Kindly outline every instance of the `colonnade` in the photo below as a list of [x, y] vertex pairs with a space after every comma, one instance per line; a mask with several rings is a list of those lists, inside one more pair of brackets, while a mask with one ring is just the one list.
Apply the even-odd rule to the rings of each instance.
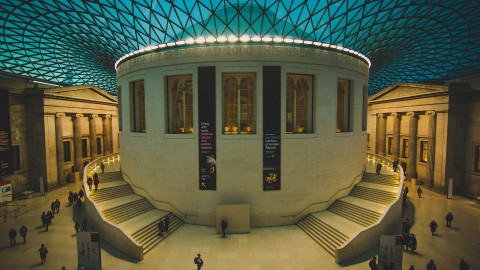
[[[427, 159], [426, 163], [427, 167], [427, 184], [431, 186], [433, 185], [434, 176], [435, 150], [436, 111], [416, 112], [410, 111], [412, 112], [394, 112], [389, 114], [392, 118], [392, 148], [390, 153], [395, 159], [400, 158], [405, 158], [400, 150], [401, 143], [400, 139], [402, 131], [401, 126], [402, 116], [406, 116], [408, 123], [408, 133], [404, 131], [403, 136], [408, 137], [408, 150], [406, 160], [407, 169], [406, 170], [408, 180], [418, 177], [417, 170], [417, 161], [418, 123], [419, 115], [423, 114], [428, 116], [428, 140]], [[387, 113], [379, 113], [377, 116], [376, 143], [376, 154], [383, 156], [387, 156], [387, 135], [386, 131], [387, 127]]]
[[82, 154], [82, 117], [88, 117], [89, 121], [89, 132], [88, 136], [90, 143], [90, 156], [91, 160], [97, 158], [97, 135], [98, 137], [97, 130], [96, 119], [100, 117], [102, 118], [102, 131], [103, 155], [111, 154], [113, 150], [112, 129], [112, 116], [108, 114], [103, 115], [91, 114], [82, 114], [74, 113], [70, 114], [62, 113], [55, 113], [55, 130], [56, 144], [57, 166], [58, 184], [66, 184], [64, 153], [64, 135], [63, 122], [66, 119], [70, 118], [73, 123], [73, 135], [72, 139], [73, 145], [73, 165], [76, 171], [83, 172], [84, 165], [83, 164], [84, 158]]

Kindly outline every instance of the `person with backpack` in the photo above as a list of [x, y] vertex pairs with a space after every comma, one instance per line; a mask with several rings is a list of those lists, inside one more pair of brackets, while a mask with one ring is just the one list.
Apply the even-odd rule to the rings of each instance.
[[197, 265], [197, 270], [199, 270], [203, 267], [203, 263], [204, 263], [202, 259], [201, 258], [201, 254], [197, 254], [197, 257], [194, 258], [194, 264]]

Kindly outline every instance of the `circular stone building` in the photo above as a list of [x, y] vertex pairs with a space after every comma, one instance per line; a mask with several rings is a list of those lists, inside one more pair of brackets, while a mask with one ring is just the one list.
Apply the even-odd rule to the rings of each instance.
[[300, 40], [243, 38], [217, 38], [190, 40], [150, 47], [122, 57], [117, 63], [118, 95], [119, 99], [121, 163], [123, 175], [137, 193], [145, 196], [160, 209], [174, 212], [188, 223], [210, 225], [216, 224], [217, 205], [246, 204], [251, 227], [292, 224], [306, 214], [326, 209], [336, 198], [347, 195], [353, 182], [360, 179], [365, 165], [366, 137], [366, 108], [369, 61], [361, 55], [345, 48]]

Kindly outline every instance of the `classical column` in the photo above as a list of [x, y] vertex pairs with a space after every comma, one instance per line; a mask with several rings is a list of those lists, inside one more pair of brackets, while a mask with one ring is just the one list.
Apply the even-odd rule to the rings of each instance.
[[111, 125], [110, 118], [111, 120], [111, 115], [104, 115], [102, 118], [103, 134], [104, 154], [104, 155], [111, 154], [111, 147], [110, 142], [112, 141], [111, 138], [111, 133], [112, 135], [111, 129]]
[[81, 126], [81, 118], [84, 116], [81, 114], [74, 114], [73, 116], [72, 114], [73, 122], [73, 133], [74, 155], [74, 164], [76, 171], [80, 172], [81, 175], [83, 171], [83, 166], [82, 147]]
[[436, 125], [436, 119], [435, 115], [436, 115], [434, 111], [429, 111], [425, 114], [429, 116], [428, 142], [427, 159], [427, 177], [428, 177], [427, 181], [429, 181], [429, 187], [433, 186], [434, 182], [434, 175], [435, 153], [435, 147]]
[[96, 158], [97, 154], [97, 144], [96, 135], [97, 137], [96, 128], [96, 120], [98, 116], [94, 114], [93, 114], [89, 116], [89, 124], [90, 144], [90, 151], [91, 159], [93, 160]]
[[392, 148], [392, 153], [395, 159], [399, 157], [400, 145], [400, 119], [401, 115], [398, 113], [392, 113], [391, 115], [393, 119], [393, 129]]
[[63, 119], [65, 118], [65, 114], [63, 113], [57, 113], [55, 116], [55, 125], [56, 145], [57, 167], [57, 181], [59, 185], [64, 185], [66, 182], [65, 175], [64, 160], [63, 137]]
[[408, 150], [407, 173], [407, 179], [410, 180], [413, 178], [417, 178], [417, 167], [416, 169], [417, 161], [416, 155], [417, 151], [417, 128], [418, 118], [417, 120], [418, 115], [414, 112], [408, 112], [407, 115], [409, 118], [409, 129]]
[[386, 150], [385, 152], [386, 146], [386, 115], [384, 114], [378, 114], [377, 116], [378, 120], [377, 131], [377, 143], [378, 155], [383, 156], [387, 155], [386, 154]]

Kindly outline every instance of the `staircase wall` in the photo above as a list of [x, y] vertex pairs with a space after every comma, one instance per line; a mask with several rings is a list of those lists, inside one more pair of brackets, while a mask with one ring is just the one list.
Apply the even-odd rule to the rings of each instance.
[[[85, 192], [85, 200], [86, 214], [88, 222], [96, 231], [100, 232], [100, 238], [109, 243], [115, 243], [114, 246], [121, 251], [139, 260], [143, 260], [143, 247], [136, 244], [135, 241], [119, 228], [105, 219], [101, 212], [90, 199], [87, 192]], [[104, 156], [89, 163], [84, 170], [84, 176], [86, 177], [90, 171], [94, 170], [101, 162], [118, 156], [118, 153], [107, 156]], [[84, 190], [88, 190], [88, 187], [86, 183], [86, 179], [83, 179]], [[118, 160], [114, 162], [119, 162]]]
[[[400, 182], [396, 197], [393, 203], [385, 210], [383, 215], [379, 219], [377, 223], [360, 232], [356, 235], [350, 238], [350, 241], [348, 241], [338, 248], [336, 252], [336, 264], [341, 263], [352, 259], [362, 254], [368, 250], [379, 244], [379, 235], [391, 233], [391, 230], [402, 221], [402, 195], [404, 176], [403, 167], [398, 166], [399, 170]], [[376, 161], [383, 161], [391, 166], [393, 161], [379, 156], [375, 156]]]

